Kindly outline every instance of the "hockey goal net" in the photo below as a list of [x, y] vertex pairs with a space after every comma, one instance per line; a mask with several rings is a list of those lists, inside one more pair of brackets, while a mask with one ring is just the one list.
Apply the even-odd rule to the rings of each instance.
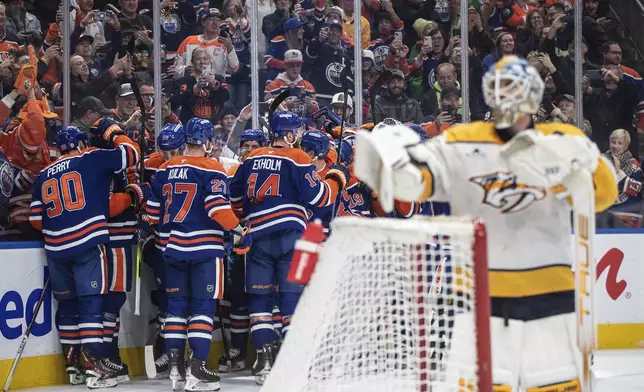
[[491, 391], [490, 322], [485, 229], [483, 224], [466, 218], [419, 218], [409, 220], [341, 218], [332, 222], [332, 234], [324, 245], [315, 271], [299, 302], [286, 338], [262, 392], [314, 391], [343, 392]]

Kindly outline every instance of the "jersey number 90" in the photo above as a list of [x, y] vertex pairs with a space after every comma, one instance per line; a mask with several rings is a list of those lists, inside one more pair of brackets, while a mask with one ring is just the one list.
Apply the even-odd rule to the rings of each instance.
[[43, 203], [52, 205], [47, 210], [47, 217], [53, 218], [61, 215], [64, 210], [69, 211], [75, 211], [84, 208], [86, 204], [81, 177], [79, 173], [74, 171], [62, 175], [60, 179], [52, 178], [43, 183], [41, 188]]

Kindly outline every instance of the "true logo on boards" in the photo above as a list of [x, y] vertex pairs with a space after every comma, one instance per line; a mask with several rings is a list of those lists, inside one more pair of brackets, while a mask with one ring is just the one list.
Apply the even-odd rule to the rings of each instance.
[[[32, 318], [34, 309], [42, 293], [42, 288], [38, 288], [29, 293], [28, 297], [25, 300], [18, 291], [11, 290], [3, 293], [0, 299], [0, 333], [3, 339], [11, 340], [20, 338], [24, 332]], [[37, 315], [31, 330], [31, 334], [37, 337], [44, 336], [52, 331], [52, 296], [51, 289], [48, 287], [44, 297], [40, 312], [42, 312], [42, 322]], [[49, 276], [49, 271], [45, 266], [43, 276], [43, 287]]]
[[[597, 262], [596, 271], [597, 279], [599, 279], [605, 270], [608, 270], [605, 284], [607, 292], [611, 299], [616, 300], [623, 294], [627, 287], [627, 283], [625, 279], [618, 280], [618, 274], [624, 258], [624, 253], [620, 250], [616, 248], [612, 248]], [[630, 292], [626, 292], [625, 298], [629, 299], [631, 296]]]

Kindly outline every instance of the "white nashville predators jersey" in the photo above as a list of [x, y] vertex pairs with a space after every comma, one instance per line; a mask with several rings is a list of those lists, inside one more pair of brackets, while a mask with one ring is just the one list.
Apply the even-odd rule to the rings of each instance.
[[[482, 218], [486, 223], [488, 238], [488, 262], [490, 273], [490, 296], [495, 297], [522, 297], [574, 290], [574, 279], [571, 270], [572, 257], [571, 240], [571, 210], [567, 201], [555, 197], [548, 189], [530, 184], [510, 171], [499, 155], [500, 149], [504, 143], [492, 123], [476, 122], [454, 127], [427, 143], [431, 157], [427, 163], [430, 172], [427, 193], [432, 201], [449, 201], [453, 215], [470, 215]], [[601, 211], [612, 205], [618, 195], [614, 171], [606, 159], [601, 158], [594, 174], [596, 211]], [[535, 129], [545, 134], [559, 133], [565, 135], [583, 136], [582, 132], [573, 126], [564, 124], [536, 124]]]

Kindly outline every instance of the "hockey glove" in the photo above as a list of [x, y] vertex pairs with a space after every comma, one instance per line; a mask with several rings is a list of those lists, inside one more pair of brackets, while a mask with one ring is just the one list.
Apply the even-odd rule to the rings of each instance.
[[125, 188], [125, 192], [131, 197], [132, 201], [132, 206], [137, 210], [140, 208], [144, 208], [144, 204], [147, 200], [149, 196], [150, 192], [150, 185], [147, 183], [139, 183], [135, 184], [128, 184]]
[[246, 226], [244, 227], [241, 221], [240, 224], [237, 228], [233, 229], [234, 233], [234, 243], [233, 252], [239, 255], [245, 255], [249, 251], [252, 244], [252, 240], [250, 223], [246, 223]]
[[330, 166], [330, 167], [324, 179], [331, 179], [337, 182], [340, 187], [340, 191], [342, 191], [351, 178], [349, 169], [345, 166], [341, 164], [334, 164]]
[[104, 117], [100, 119], [90, 128], [90, 132], [96, 137], [100, 137], [107, 142], [112, 143], [117, 136], [125, 134], [118, 123], [118, 122], [111, 118]]
[[140, 182], [140, 175], [136, 167], [130, 167], [128, 168], [127, 168], [125, 173], [128, 181], [128, 183], [132, 184]]

